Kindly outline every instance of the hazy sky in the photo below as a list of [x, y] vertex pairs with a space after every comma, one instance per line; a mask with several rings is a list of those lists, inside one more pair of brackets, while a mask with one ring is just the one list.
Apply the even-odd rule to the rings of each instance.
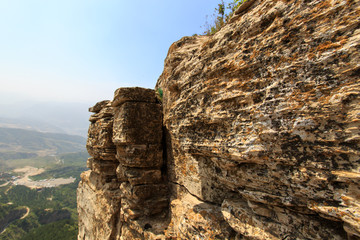
[[163, 69], [163, 63], [170, 45], [182, 37], [204, 32], [201, 26], [205, 25], [206, 15], [211, 15], [220, 0], [154, 0], [150, 1], [140, 0], [135, 1], [111, 0], [0, 0], [0, 100], [2, 104], [19, 100], [79, 102], [95, 102], [105, 99], [112, 99], [114, 90], [120, 87], [137, 86], [153, 88]]

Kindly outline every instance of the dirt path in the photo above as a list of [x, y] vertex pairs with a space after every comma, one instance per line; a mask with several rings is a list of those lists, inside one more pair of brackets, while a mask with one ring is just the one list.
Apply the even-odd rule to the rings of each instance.
[[5, 194], [9, 193], [8, 192], [12, 187], [11, 185], [10, 187], [6, 189]]
[[30, 211], [30, 208], [26, 206], [27, 212], [19, 219], [24, 219], [25, 218], [29, 215]]
[[7, 186], [9, 183], [10, 182], [7, 182], [1, 185], [0, 186], [1, 187]]
[[2, 231], [1, 231], [0, 235], [4, 233], [7, 229], [8, 226], [13, 222], [19, 219], [23, 219], [27, 217], [28, 216], [30, 212], [30, 208], [26, 206], [24, 206], [26, 209], [27, 210], [25, 214], [21, 217], [20, 218], [18, 217], [15, 218], [6, 223], [6, 225]]

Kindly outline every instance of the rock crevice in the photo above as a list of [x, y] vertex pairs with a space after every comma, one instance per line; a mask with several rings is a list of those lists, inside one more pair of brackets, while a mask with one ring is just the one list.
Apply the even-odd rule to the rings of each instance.
[[120, 88], [115, 93], [114, 100], [100, 102], [90, 109], [94, 113], [90, 118], [89, 135], [87, 145], [88, 152], [91, 156], [88, 161], [88, 166], [91, 170], [82, 174], [78, 190], [79, 230], [79, 239], [125, 239], [148, 238], [147, 236], [156, 236], [159, 225], [166, 221], [168, 204], [168, 187], [165, 183], [161, 169], [163, 165], [162, 126], [162, 113], [160, 104], [156, 100], [154, 90], [138, 88]]
[[[91, 157], [88, 162], [90, 171], [83, 173], [78, 191], [79, 227], [79, 239], [360, 239], [360, 64], [360, 2], [350, 0], [254, 1], [246, 2], [220, 31], [212, 36], [185, 37], [171, 45], [160, 77], [154, 90], [137, 88], [121, 88], [116, 91], [114, 100], [100, 102], [90, 109], [92, 113], [87, 147]], [[161, 91], [163, 95], [157, 98], [155, 92]]]

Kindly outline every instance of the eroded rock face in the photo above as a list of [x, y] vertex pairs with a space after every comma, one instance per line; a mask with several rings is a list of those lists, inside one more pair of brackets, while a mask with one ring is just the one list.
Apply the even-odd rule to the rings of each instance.
[[90, 170], [81, 174], [81, 180], [77, 192], [77, 201], [79, 217], [79, 232], [78, 239], [87, 239], [91, 240], [106, 239], [116, 239], [116, 236], [120, 236], [120, 232], [118, 227], [120, 215], [120, 200], [121, 198], [120, 194], [119, 183], [113, 182], [106, 182], [100, 175], [95, 172]]
[[83, 174], [78, 190], [79, 226], [79, 239], [333, 239], [360, 239], [360, 72], [360, 1], [315, 0], [293, 1], [248, 0], [237, 11], [229, 23], [213, 36], [185, 37], [170, 47], [163, 72], [155, 88], [163, 90], [162, 104], [157, 103], [154, 90], [135, 88], [117, 89], [114, 100], [100, 102], [89, 110], [95, 113], [90, 119], [89, 137], [87, 147], [91, 157], [87, 163], [91, 170]]
[[168, 203], [168, 188], [161, 170], [163, 165], [162, 126], [162, 115], [161, 106], [157, 102], [154, 90], [139, 88], [121, 88], [115, 91], [114, 101], [101, 101], [89, 110], [95, 113], [90, 117], [89, 137], [87, 143], [87, 148], [90, 155], [87, 165], [91, 170], [82, 174], [78, 190], [79, 234], [77, 239], [98, 239], [107, 240], [120, 239], [125, 240], [151, 238], [155, 239], [164, 238], [163, 231], [166, 227]]
[[[164, 70], [156, 86], [163, 90], [164, 123], [166, 127], [168, 151], [167, 158], [169, 180], [184, 187], [201, 201], [214, 204], [221, 208], [222, 216], [238, 236], [257, 239], [343, 239], [347, 236], [360, 237], [360, 193], [359, 188], [360, 166], [359, 145], [360, 109], [359, 105], [360, 83], [359, 77], [360, 43], [360, 1], [249, 1], [247, 8], [240, 11], [220, 32], [210, 37], [185, 37], [171, 46], [165, 64]], [[172, 219], [171, 231], [175, 234], [193, 231], [191, 227], [175, 224], [179, 219]], [[170, 204], [182, 202], [181, 195]], [[172, 208], [175, 216], [181, 217], [176, 208]]]

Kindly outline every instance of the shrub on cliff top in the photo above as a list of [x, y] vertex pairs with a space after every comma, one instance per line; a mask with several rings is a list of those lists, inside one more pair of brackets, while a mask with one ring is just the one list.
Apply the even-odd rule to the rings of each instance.
[[215, 13], [212, 15], [214, 19], [214, 22], [209, 24], [207, 20], [204, 26], [205, 29], [204, 34], [207, 35], [212, 35], [219, 31], [233, 15], [235, 11], [240, 5], [246, 1], [247, 0], [234, 0], [229, 3], [225, 4], [224, 0], [221, 0], [221, 3], [219, 3], [217, 8], [215, 8]]

